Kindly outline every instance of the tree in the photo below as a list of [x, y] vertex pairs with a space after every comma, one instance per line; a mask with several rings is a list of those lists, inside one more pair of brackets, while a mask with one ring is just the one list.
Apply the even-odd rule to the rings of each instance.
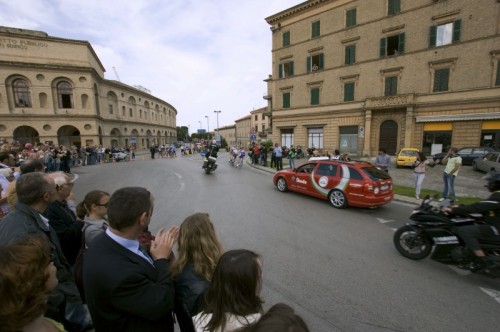
[[189, 141], [189, 137], [188, 134], [189, 130], [188, 127], [184, 126], [180, 126], [182, 127], [176, 127], [177, 136], [177, 140], [180, 141], [188, 142]]

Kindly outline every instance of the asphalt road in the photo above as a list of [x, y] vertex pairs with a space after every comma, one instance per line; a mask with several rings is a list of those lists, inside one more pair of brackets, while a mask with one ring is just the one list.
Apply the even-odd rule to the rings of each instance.
[[272, 184], [272, 174], [244, 165], [243, 170], [229, 167], [227, 154], [222, 153], [219, 159], [219, 169], [213, 174], [205, 175], [201, 168], [201, 158], [197, 155], [169, 159], [141, 160], [75, 168], [73, 172], [81, 175], [74, 188], [78, 200], [89, 190], [99, 189], [111, 192], [123, 186], [143, 186], [154, 192], [156, 199], [152, 226], [153, 232], [162, 226], [179, 225], [185, 217], [195, 212], [209, 212], [225, 250], [243, 248], [256, 251], [263, 256], [264, 286], [262, 294], [267, 308], [278, 302], [288, 303], [304, 318], [312, 331], [497, 331], [500, 325], [499, 304], [493, 297], [496, 293], [500, 302], [500, 282], [479, 276], [465, 274], [429, 260], [411, 261], [400, 256], [392, 245], [393, 230], [406, 222], [413, 205], [395, 202], [377, 209], [354, 209], [336, 210], [326, 202], [292, 193], [279, 193]]

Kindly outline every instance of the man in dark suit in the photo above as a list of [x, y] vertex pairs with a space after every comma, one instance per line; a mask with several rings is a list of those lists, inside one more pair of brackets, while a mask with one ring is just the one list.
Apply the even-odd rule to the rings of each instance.
[[85, 295], [96, 331], [173, 331], [173, 319], [174, 289], [169, 268], [169, 258], [178, 235], [178, 227], [174, 226], [168, 230], [160, 229], [151, 244], [150, 255], [140, 245], [138, 239], [142, 232], [149, 225], [154, 205], [154, 198], [148, 190], [138, 187], [128, 187], [117, 190], [111, 197], [108, 203], [108, 215], [109, 227], [106, 232], [95, 239], [85, 255], [83, 274]]

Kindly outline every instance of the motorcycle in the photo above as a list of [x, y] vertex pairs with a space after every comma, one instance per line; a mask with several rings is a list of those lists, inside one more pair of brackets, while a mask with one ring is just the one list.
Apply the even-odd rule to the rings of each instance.
[[209, 157], [204, 159], [204, 163], [202, 168], [204, 169], [206, 174], [209, 174], [217, 169], [217, 163], [216, 165], [217, 157], [209, 156]]
[[[475, 272], [477, 267], [477, 259], [473, 252], [465, 246], [463, 240], [459, 238], [456, 232], [456, 228], [466, 225], [470, 225], [476, 223], [481, 223], [482, 214], [473, 214], [465, 216], [447, 215], [441, 211], [442, 207], [450, 206], [450, 201], [444, 200], [438, 207], [430, 203], [436, 199], [426, 196], [418, 207], [413, 212], [410, 217], [413, 222], [399, 228], [395, 233], [393, 239], [393, 243], [400, 254], [405, 257], [414, 260], [424, 259], [432, 253], [431, 259], [443, 264], [452, 265], [464, 270]], [[481, 272], [496, 278], [500, 278], [500, 242], [479, 240], [481, 247], [489, 259], [497, 263], [493, 267]]]

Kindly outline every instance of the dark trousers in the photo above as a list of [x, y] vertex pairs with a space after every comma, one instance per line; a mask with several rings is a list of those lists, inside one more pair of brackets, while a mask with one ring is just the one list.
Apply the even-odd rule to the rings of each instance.
[[278, 171], [283, 169], [282, 158], [283, 157], [276, 157], [276, 168]]
[[[476, 251], [481, 249], [479, 243], [478, 239], [481, 239], [493, 241], [500, 241], [500, 235], [495, 234], [495, 232], [491, 225], [469, 225], [457, 227], [457, 233], [464, 242], [467, 247], [472, 250]], [[495, 229], [498, 233], [498, 227]]]

